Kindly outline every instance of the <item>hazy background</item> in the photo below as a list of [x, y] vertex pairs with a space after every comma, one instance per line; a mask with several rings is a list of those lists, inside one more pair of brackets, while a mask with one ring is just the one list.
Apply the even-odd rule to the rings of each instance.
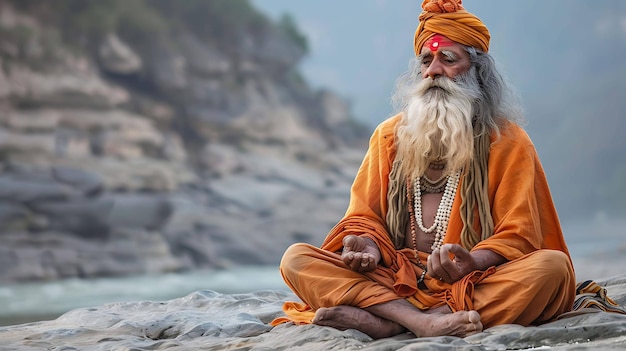
[[[562, 0], [544, 1], [538, 0], [516, 1], [481, 0], [464, 2], [464, 6], [483, 20], [491, 32], [490, 51], [522, 98], [528, 122], [527, 129], [537, 147], [547, 173], [559, 213], [565, 222], [621, 217], [626, 209], [626, 140], [623, 136], [626, 128], [626, 2], [618, 0], [582, 1]], [[375, 126], [391, 113], [389, 99], [396, 78], [407, 68], [408, 60], [413, 54], [412, 41], [422, 1], [408, 0], [331, 1], [252, 0], [261, 10], [276, 18], [285, 13], [291, 14], [309, 39], [310, 53], [302, 62], [302, 70], [307, 79], [315, 85], [329, 87], [352, 101], [354, 117]]]
[[[63, 245], [75, 242], [77, 234], [71, 231], [39, 244], [41, 227], [30, 234], [43, 256], [29, 255], [30, 247], [22, 248], [24, 263], [58, 268], [52, 279], [43, 274], [35, 282], [0, 285], [0, 309], [11, 318], [1, 324], [23, 321], [15, 315], [25, 315], [24, 321], [51, 317], [72, 308], [110, 301], [169, 298], [200, 289], [214, 289], [225, 293], [284, 287], [274, 265], [262, 265], [270, 255], [276, 263], [285, 245], [292, 241], [318, 242], [343, 213], [347, 199], [347, 185], [355, 174], [338, 155], [334, 132], [356, 139], [362, 131], [342, 119], [346, 112], [372, 129], [392, 113], [389, 101], [396, 78], [405, 70], [413, 53], [412, 42], [422, 1], [412, 0], [250, 0], [257, 9], [277, 22], [287, 13], [306, 39], [306, 54], [287, 45], [272, 53], [272, 45], [228, 42], [237, 33], [207, 40], [232, 50], [210, 52], [216, 60], [208, 60], [201, 49], [187, 59], [190, 66], [231, 66], [231, 54], [244, 46], [248, 56], [270, 57], [272, 62], [253, 63], [254, 69], [272, 68], [279, 72], [236, 72], [247, 79], [233, 80], [227, 68], [220, 77], [196, 75], [190, 69], [182, 78], [201, 81], [185, 92], [194, 98], [170, 101], [167, 89], [180, 72], [155, 69], [145, 105], [165, 109], [164, 120], [154, 119], [148, 108], [136, 120], [149, 120], [156, 134], [176, 131], [177, 121], [190, 122], [185, 132], [207, 138], [192, 139], [180, 133], [183, 157], [166, 164], [165, 180], [190, 171], [184, 165], [201, 164], [198, 178], [189, 187], [183, 180], [176, 184], [176, 200], [186, 206], [167, 208], [168, 224], [156, 223], [153, 228], [135, 224], [146, 217], [160, 219], [163, 202], [156, 197], [162, 193], [141, 188], [127, 193], [109, 189], [117, 202], [128, 199], [122, 208], [146, 212], [139, 215], [120, 209], [121, 223], [133, 230], [121, 231], [124, 241], [99, 247], [100, 234], [87, 225], [85, 245], [79, 241], [71, 250]], [[464, 2], [465, 7], [484, 21], [492, 33], [490, 52], [521, 96], [526, 111], [527, 129], [542, 159], [579, 277], [591, 278], [621, 273], [626, 250], [626, 137], [626, 3], [622, 0], [536, 0], [516, 1], [481, 0]], [[242, 98], [248, 98], [242, 125], [250, 127], [241, 134], [213, 130], [213, 124], [239, 116]], [[113, 79], [88, 65], [86, 78], [108, 80], [134, 93], [138, 75]], [[159, 69], [176, 60], [176, 51], [142, 56]], [[131, 178], [115, 176], [145, 167], [130, 158], [108, 173], [113, 180]], [[265, 117], [276, 126], [258, 138], [253, 122]], [[0, 233], [5, 267], [14, 262], [6, 233]], [[193, 107], [204, 112], [226, 101], [226, 114], [193, 115]], [[305, 126], [312, 121], [322, 128], [295, 129], [299, 134], [285, 132], [280, 128]], [[130, 142], [131, 150], [149, 161], [153, 155]], [[224, 86], [251, 82], [251, 87], [231, 93]], [[319, 93], [315, 90], [335, 92], [350, 102], [348, 109], [330, 94]], [[111, 271], [99, 271], [95, 261], [112, 264]], [[365, 149], [360, 148], [348, 158], [357, 163]], [[284, 106], [263, 99], [269, 96], [288, 101]], [[107, 158], [92, 154], [95, 163], [90, 172]], [[281, 72], [296, 61], [299, 72]], [[283, 141], [298, 152], [278, 150]], [[95, 267], [91, 275], [79, 277], [86, 267]], [[193, 271], [197, 268], [232, 268], [228, 270]], [[12, 233], [15, 242], [22, 245], [21, 233]], [[233, 145], [224, 141], [233, 135], [240, 139]], [[188, 47], [207, 49], [192, 40]], [[257, 95], [258, 85], [271, 93]], [[91, 221], [79, 213], [79, 224]], [[205, 15], [197, 14], [196, 27]], [[138, 277], [132, 275], [147, 272], [154, 274]], [[317, 153], [317, 140], [324, 151]], [[46, 155], [41, 163], [53, 162]], [[71, 277], [55, 282], [54, 277]], [[258, 142], [265, 137], [272, 142]], [[305, 82], [298, 81], [300, 72]], [[338, 119], [342, 124], [331, 126]]]

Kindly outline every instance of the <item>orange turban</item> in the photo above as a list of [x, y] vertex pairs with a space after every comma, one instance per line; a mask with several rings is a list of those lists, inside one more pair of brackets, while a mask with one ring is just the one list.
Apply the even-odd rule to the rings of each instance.
[[490, 37], [489, 31], [483, 22], [479, 18], [465, 10], [462, 5], [462, 0], [424, 0], [422, 4], [423, 11], [418, 18], [420, 22], [414, 37], [414, 48], [416, 55], [420, 55], [423, 44], [434, 34], [440, 34], [445, 36], [451, 40], [464, 45], [474, 47], [484, 52], [488, 52]]

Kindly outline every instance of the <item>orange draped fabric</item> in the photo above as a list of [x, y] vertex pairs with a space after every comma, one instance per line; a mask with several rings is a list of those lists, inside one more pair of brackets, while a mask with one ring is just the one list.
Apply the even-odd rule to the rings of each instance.
[[[395, 155], [395, 126], [400, 120], [399, 114], [382, 123], [372, 135], [369, 148], [352, 186], [350, 203], [344, 217], [330, 232], [320, 248], [305, 244], [295, 244], [285, 252], [280, 269], [285, 281], [305, 304], [289, 302], [284, 305], [285, 316], [272, 321], [273, 326], [284, 322], [310, 323], [316, 308], [346, 304], [363, 308], [401, 298], [405, 298], [421, 310], [447, 305], [454, 311], [475, 309], [480, 313], [485, 327], [504, 323], [535, 324], [547, 321], [571, 309], [575, 293], [575, 279], [570, 256], [566, 246], [545, 176], [532, 142], [521, 127], [510, 123], [502, 127], [500, 136], [493, 135], [489, 161], [489, 196], [494, 224], [494, 235], [476, 245], [472, 250], [490, 250], [506, 258], [508, 262], [500, 266], [474, 272], [452, 285], [426, 276], [423, 289], [418, 288], [417, 277], [421, 274], [413, 249], [395, 250], [386, 228], [388, 178]], [[364, 274], [353, 272], [344, 265], [340, 257], [343, 237], [350, 234], [366, 236], [374, 240], [380, 249], [382, 258], [376, 271]], [[457, 190], [444, 243], [460, 243], [460, 234], [463, 226], [459, 210], [461, 199]], [[425, 263], [428, 254], [420, 251], [419, 259]]]

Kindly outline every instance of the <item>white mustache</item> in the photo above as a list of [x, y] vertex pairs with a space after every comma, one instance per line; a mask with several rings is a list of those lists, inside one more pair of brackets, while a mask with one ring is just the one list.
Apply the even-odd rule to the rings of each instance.
[[434, 92], [436, 91], [441, 92], [447, 95], [459, 90], [458, 85], [453, 80], [446, 77], [439, 77], [435, 79], [428, 77], [421, 80], [418, 86], [417, 90], [418, 96], [423, 96], [430, 92]]
[[465, 96], [469, 96], [474, 99], [478, 98], [481, 94], [478, 82], [474, 71], [470, 71], [454, 78], [449, 78], [444, 76], [433, 79], [429, 77], [424, 78], [417, 84], [416, 92], [418, 96], [426, 96], [426, 94], [439, 94], [436, 96], [443, 97], [448, 96], [451, 94], [460, 94]]

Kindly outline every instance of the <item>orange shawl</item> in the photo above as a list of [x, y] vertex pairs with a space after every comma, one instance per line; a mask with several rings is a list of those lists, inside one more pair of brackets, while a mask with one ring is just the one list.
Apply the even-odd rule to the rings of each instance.
[[[489, 160], [489, 183], [488, 188], [494, 226], [494, 236], [477, 244], [472, 250], [489, 249], [511, 261], [539, 249], [550, 249], [559, 250], [569, 255], [544, 172], [533, 144], [524, 130], [516, 124], [508, 123], [501, 128], [501, 136], [492, 136]], [[371, 137], [369, 149], [357, 174], [351, 190], [351, 199], [344, 218], [333, 228], [320, 248], [334, 252], [341, 251], [343, 238], [350, 234], [364, 235], [373, 239], [381, 250], [381, 264], [395, 271], [394, 289], [399, 296], [423, 295], [428, 301], [428, 296], [417, 288], [416, 272], [403, 250], [396, 250], [386, 230], [387, 196], [389, 174], [395, 157], [395, 128], [400, 119], [399, 114], [380, 124]], [[460, 243], [460, 234], [463, 227], [459, 209], [461, 203], [460, 190], [457, 190], [444, 243]], [[442, 283], [427, 276], [425, 282], [431, 292], [443, 289]], [[421, 253], [421, 258], [424, 263], [428, 254]]]

